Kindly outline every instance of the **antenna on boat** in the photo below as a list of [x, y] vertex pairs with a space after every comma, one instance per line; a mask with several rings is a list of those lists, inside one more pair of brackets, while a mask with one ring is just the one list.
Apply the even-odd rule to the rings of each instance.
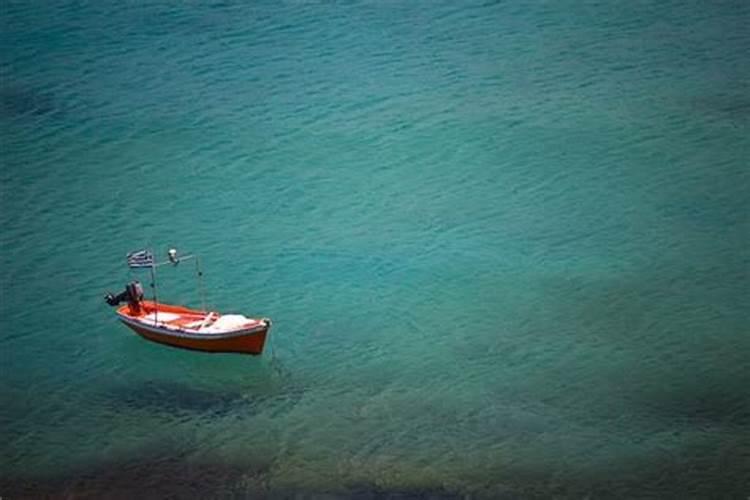
[[151, 285], [153, 291], [154, 313], [154, 324], [156, 325], [158, 321], [158, 309], [159, 311], [157, 293], [156, 270], [156, 266], [153, 262], [150, 267]]

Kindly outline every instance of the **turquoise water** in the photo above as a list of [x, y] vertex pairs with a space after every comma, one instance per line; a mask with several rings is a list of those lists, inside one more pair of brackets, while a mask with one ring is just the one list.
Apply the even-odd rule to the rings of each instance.
[[[284, 497], [657, 498], [745, 498], [750, 492], [750, 180], [748, 169], [750, 106], [750, 8], [746, 2], [539, 2], [103, 2], [5, 2], [1, 9], [2, 141], [0, 347], [2, 354], [0, 496]], [[144, 341], [117, 323], [102, 294], [119, 290], [132, 275], [124, 266], [124, 253], [146, 245], [163, 252], [170, 246], [202, 255], [209, 302], [216, 309], [274, 318], [271, 340], [263, 357], [204, 354], [171, 349]], [[161, 299], [199, 305], [190, 269], [159, 271]]]

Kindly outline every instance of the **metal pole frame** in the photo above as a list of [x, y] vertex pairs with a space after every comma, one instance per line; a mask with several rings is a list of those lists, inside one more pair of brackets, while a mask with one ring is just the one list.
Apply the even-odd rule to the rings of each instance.
[[151, 281], [151, 285], [153, 292], [153, 300], [155, 308], [154, 311], [154, 326], [156, 326], [158, 322], [158, 300], [157, 293], [156, 270], [157, 266], [155, 262], [150, 267]]
[[[203, 284], [203, 272], [200, 263], [199, 256], [190, 254], [192, 255], [181, 256], [174, 262], [170, 261], [158, 262], [160, 263], [154, 262], [151, 267], [152, 286], [154, 295], [154, 302], [158, 307], [158, 302], [156, 289], [156, 269], [157, 267], [169, 264], [175, 266], [181, 262], [195, 258], [198, 289], [203, 310], [206, 313], [206, 301], [205, 290]], [[158, 312], [158, 310], [155, 314], [155, 322]]]

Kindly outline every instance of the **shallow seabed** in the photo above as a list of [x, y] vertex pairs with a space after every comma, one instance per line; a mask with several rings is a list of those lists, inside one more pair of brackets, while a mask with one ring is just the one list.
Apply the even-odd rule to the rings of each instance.
[[[0, 496], [175, 497], [543, 498], [744, 498], [750, 494], [750, 181], [750, 147], [750, 3], [736, 0], [703, 5], [683, 2], [304, 2], [104, 2], [5, 2], [0, 9], [1, 242], [0, 348]], [[202, 255], [209, 303], [215, 309], [274, 318], [271, 341], [264, 356], [208, 355], [171, 349], [144, 341], [116, 322], [101, 296], [129, 280], [123, 255], [140, 247], [177, 248]], [[160, 297], [175, 302], [199, 305], [190, 267], [159, 270]]]

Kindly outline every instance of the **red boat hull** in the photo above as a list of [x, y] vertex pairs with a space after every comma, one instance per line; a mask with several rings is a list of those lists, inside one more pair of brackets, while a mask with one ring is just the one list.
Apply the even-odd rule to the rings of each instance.
[[144, 338], [151, 341], [175, 347], [201, 351], [222, 353], [243, 353], [257, 355], [262, 353], [267, 336], [268, 328], [263, 329], [249, 334], [232, 338], [210, 339], [197, 339], [183, 338], [150, 331], [144, 328], [127, 323], [124, 324]]
[[167, 304], [159, 304], [149, 301], [142, 301], [136, 306], [126, 305], [119, 308], [117, 313], [121, 321], [128, 327], [147, 340], [175, 347], [207, 352], [230, 353], [243, 353], [256, 355], [262, 353], [270, 326], [270, 320], [246, 318], [247, 322], [231, 330], [209, 332], [191, 325], [198, 323], [206, 323], [213, 316], [221, 318], [217, 313], [210, 313]]

